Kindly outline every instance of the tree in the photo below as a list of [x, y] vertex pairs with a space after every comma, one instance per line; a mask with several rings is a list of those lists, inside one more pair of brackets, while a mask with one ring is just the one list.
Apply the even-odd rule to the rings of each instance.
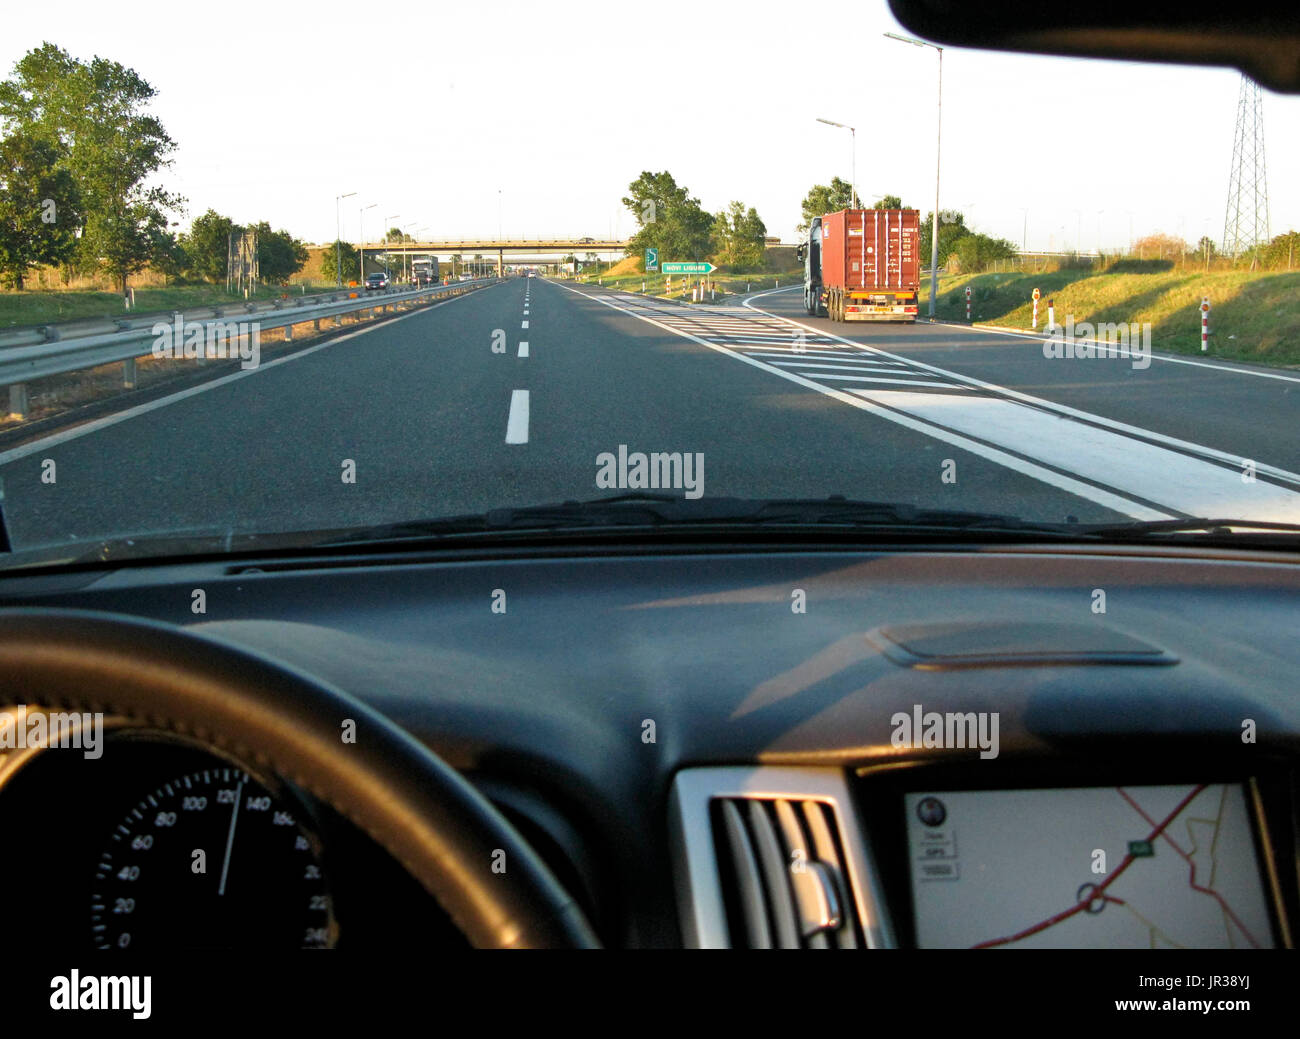
[[227, 277], [229, 241], [231, 234], [244, 230], [229, 218], [210, 209], [194, 220], [188, 234], [182, 237], [182, 244], [189, 258], [189, 273], [209, 282], [223, 283]]
[[63, 263], [70, 260], [76, 250], [76, 231], [81, 222], [79, 193], [71, 173], [60, 165], [61, 151], [53, 141], [16, 134], [0, 141], [0, 272], [9, 278], [16, 289], [23, 290], [26, 271], [38, 265]]
[[154, 231], [150, 264], [157, 270], [163, 274], [166, 279], [173, 280], [183, 279], [190, 269], [190, 260], [182, 236], [178, 236], [165, 229]]
[[81, 192], [85, 216], [81, 245], [82, 256], [112, 274], [123, 292], [128, 276], [150, 262], [158, 236], [166, 233], [166, 212], [179, 210], [184, 200], [146, 181], [171, 162], [167, 156], [176, 146], [157, 119], [143, 111], [157, 92], [133, 70], [99, 56], [86, 63], [48, 42], [18, 60], [12, 78], [0, 84], [0, 117], [7, 131], [54, 141], [66, 152], [66, 165]]
[[337, 282], [336, 257], [336, 248], [342, 272], [342, 282], [360, 281], [360, 254], [357, 248], [342, 241], [326, 245], [321, 261], [322, 279], [327, 282]]
[[852, 186], [838, 177], [833, 177], [829, 185], [815, 184], [809, 191], [801, 204], [802, 222], [796, 226], [799, 231], [805, 231], [810, 227], [812, 219], [823, 215], [852, 207]]
[[1292, 270], [1300, 259], [1300, 232], [1292, 230], [1275, 236], [1263, 250], [1261, 258], [1262, 265], [1269, 269]]
[[1181, 237], [1158, 232], [1137, 240], [1134, 247], [1142, 259], [1180, 259], [1188, 250], [1188, 245]]
[[628, 255], [643, 255], [646, 249], [657, 249], [661, 261], [682, 260], [688, 261], [702, 258], [709, 248], [713, 220], [701, 207], [698, 199], [690, 197], [687, 187], [678, 185], [668, 170], [655, 173], [645, 171], [629, 185], [629, 195], [622, 199], [623, 204], [632, 212], [640, 226], [627, 245]]
[[753, 207], [746, 209], [742, 202], [732, 200], [728, 209], [715, 215], [713, 226], [713, 241], [716, 259], [734, 271], [762, 269], [765, 246], [766, 228]]
[[257, 234], [257, 248], [259, 275], [265, 283], [283, 285], [306, 264], [310, 254], [305, 245], [285, 230], [273, 231], [268, 222], [262, 221], [252, 228]]
[[1217, 255], [1217, 248], [1213, 240], [1207, 236], [1202, 236], [1196, 246], [1197, 253], [1201, 256], [1210, 259], [1214, 259]]
[[[940, 255], [951, 271], [959, 271], [967, 273], [979, 272], [995, 261], [1016, 256], [1016, 248], [1014, 244], [1004, 239], [996, 239], [980, 233], [971, 232], [956, 241], [949, 253]], [[944, 233], [941, 223], [941, 241]]]
[[[939, 235], [938, 261], [942, 265], [952, 253], [958, 242], [973, 233], [964, 223], [964, 215], [956, 211], [942, 210]], [[932, 249], [932, 241], [933, 213], [926, 215], [921, 224], [918, 241], [923, 267], [928, 267]]]
[[883, 198], [874, 203], [873, 208], [878, 210], [881, 209], [896, 209], [911, 208], [904, 205], [900, 196], [890, 195], [885, 195]]

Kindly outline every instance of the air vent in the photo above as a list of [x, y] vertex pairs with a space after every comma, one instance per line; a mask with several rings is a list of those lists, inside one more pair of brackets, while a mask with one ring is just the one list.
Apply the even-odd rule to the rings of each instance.
[[809, 800], [737, 798], [716, 798], [710, 807], [731, 947], [736, 948], [859, 948], [858, 924], [845, 881], [844, 857], [833, 815], [828, 806]]
[[859, 825], [842, 769], [770, 766], [685, 768], [675, 776], [670, 801], [670, 836], [683, 937], [688, 946], [704, 948], [879, 948], [894, 945], [866, 836]]

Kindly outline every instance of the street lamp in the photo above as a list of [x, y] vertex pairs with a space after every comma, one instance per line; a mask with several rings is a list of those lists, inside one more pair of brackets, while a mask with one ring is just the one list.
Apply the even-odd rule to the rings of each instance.
[[1027, 251], [1027, 219], [1028, 207], [1020, 207], [1022, 210], [1023, 221], [1022, 222], [1022, 254]]
[[386, 275], [390, 275], [389, 262], [389, 254], [387, 246], [389, 241], [388, 230], [391, 226], [389, 221], [399, 218], [399, 214], [385, 216], [384, 221], [385, 229], [383, 233], [383, 240], [385, 244], [384, 257], [384, 269]]
[[336, 196], [336, 287], [341, 289], [341, 230], [339, 204], [343, 198], [355, 196], [355, 192], [348, 193]]
[[938, 55], [938, 98], [936, 128], [936, 190], [932, 231], [931, 286], [929, 302], [929, 317], [933, 320], [936, 314], [939, 217], [939, 181], [941, 146], [942, 80], [942, 47], [922, 40], [891, 33], [884, 33], [889, 38], [921, 47], [929, 47], [935, 49]]
[[858, 209], [858, 198], [856, 190], [856, 132], [854, 128], [845, 124], [818, 117], [816, 121], [838, 128], [849, 129], [851, 134], [852, 152], [852, 166], [851, 204], [850, 208]]
[[370, 208], [376, 208], [378, 204], [370, 204], [359, 209], [359, 239], [360, 243], [359, 256], [359, 280], [364, 283], [365, 279], [364, 266], [364, 212]]

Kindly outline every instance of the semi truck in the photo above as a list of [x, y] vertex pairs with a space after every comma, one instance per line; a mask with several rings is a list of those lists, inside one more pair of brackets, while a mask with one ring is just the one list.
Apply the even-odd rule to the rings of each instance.
[[439, 261], [436, 257], [412, 259], [411, 267], [412, 283], [420, 287], [437, 284], [439, 280]]
[[920, 273], [920, 215], [916, 209], [845, 209], [812, 219], [807, 241], [800, 245], [796, 255], [804, 264], [804, 308], [810, 316], [828, 316], [837, 321], [916, 321]]

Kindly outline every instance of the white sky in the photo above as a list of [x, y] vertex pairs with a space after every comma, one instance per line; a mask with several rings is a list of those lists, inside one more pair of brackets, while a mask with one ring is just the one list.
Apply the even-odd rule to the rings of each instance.
[[[858, 127], [857, 176], [860, 195], [901, 194], [906, 203], [928, 211], [934, 195], [936, 54], [882, 37], [900, 29], [883, 0], [824, 0], [816, 9], [771, 2], [623, 5], [607, 2], [251, 3], [208, 5], [138, 1], [124, 7], [78, 1], [9, 6], [0, 43], [0, 72], [47, 39], [83, 59], [99, 54], [134, 68], [160, 92], [153, 109], [179, 145], [163, 182], [189, 199], [184, 224], [211, 206], [243, 223], [266, 219], [308, 241], [334, 240], [336, 194], [358, 192], [341, 203], [343, 237], [357, 240], [359, 205], [366, 205], [366, 238], [375, 238], [388, 213], [424, 237], [547, 237], [628, 235], [636, 224], [619, 200], [639, 171], [667, 169], [713, 212], [734, 198], [756, 207], [771, 233], [792, 241], [800, 202], [811, 184], [851, 174], [849, 134], [814, 122], [818, 115]], [[1152, 230], [1221, 240], [1239, 79], [1232, 70], [1083, 61], [948, 49], [944, 54], [942, 208], [962, 209], [976, 228], [1020, 242], [1028, 208], [1028, 248], [1096, 247], [1124, 242]], [[1300, 226], [1300, 97], [1265, 95], [1272, 233]]]

